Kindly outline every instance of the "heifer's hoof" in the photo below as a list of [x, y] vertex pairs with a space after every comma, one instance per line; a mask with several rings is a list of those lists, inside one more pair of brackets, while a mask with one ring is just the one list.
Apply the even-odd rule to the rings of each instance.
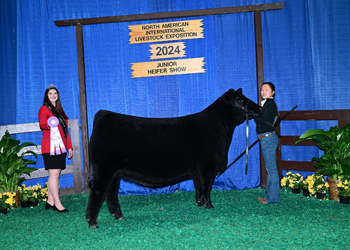
[[116, 218], [118, 220], [123, 220], [125, 217], [122, 215], [116, 215], [112, 214], [112, 216]]
[[99, 225], [98, 227], [97, 222], [92, 222], [88, 219], [87, 218], [88, 225], [89, 223], [89, 228], [99, 228]]
[[207, 204], [203, 206], [206, 208], [209, 209], [214, 209], [214, 208], [211, 204]]
[[96, 223], [90, 223], [89, 221], [89, 228], [95, 228], [93, 229], [99, 228], [98, 224]]

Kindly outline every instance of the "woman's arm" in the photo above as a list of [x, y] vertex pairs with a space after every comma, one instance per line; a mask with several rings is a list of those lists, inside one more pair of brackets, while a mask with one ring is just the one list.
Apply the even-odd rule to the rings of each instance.
[[[68, 157], [69, 159], [72, 158], [73, 154], [73, 149], [69, 134], [69, 131], [67, 131], [67, 143]], [[68, 127], [68, 120], [66, 119], [67, 129]]]
[[39, 115], [38, 113], [39, 119], [39, 125], [41, 130], [48, 130], [50, 129], [47, 122], [50, 116], [51, 116], [51, 112], [49, 110], [46, 106], [42, 106], [39, 111]]
[[262, 124], [266, 123], [269, 124], [273, 124], [275, 117], [277, 113], [277, 107], [275, 103], [276, 102], [271, 102], [267, 103], [263, 106], [264, 110], [263, 114], [260, 116], [256, 118], [254, 118], [254, 120], [256, 123], [257, 124]]

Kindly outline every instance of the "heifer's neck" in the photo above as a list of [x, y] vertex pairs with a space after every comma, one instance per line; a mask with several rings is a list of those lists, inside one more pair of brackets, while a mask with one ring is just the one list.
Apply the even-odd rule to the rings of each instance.
[[233, 133], [233, 131], [235, 127], [241, 124], [246, 120], [246, 116], [244, 111], [239, 108], [232, 106], [233, 105], [228, 105], [222, 101], [222, 100], [221, 96], [220, 98], [210, 105], [207, 109], [212, 111], [216, 115], [217, 119]]

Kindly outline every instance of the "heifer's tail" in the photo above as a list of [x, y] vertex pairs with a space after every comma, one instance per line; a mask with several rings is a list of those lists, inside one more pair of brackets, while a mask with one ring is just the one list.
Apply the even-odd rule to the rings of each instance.
[[91, 164], [91, 160], [89, 163], [89, 167], [88, 180], [89, 187], [91, 188], [93, 175], [93, 169], [92, 169], [93, 167], [92, 162]]

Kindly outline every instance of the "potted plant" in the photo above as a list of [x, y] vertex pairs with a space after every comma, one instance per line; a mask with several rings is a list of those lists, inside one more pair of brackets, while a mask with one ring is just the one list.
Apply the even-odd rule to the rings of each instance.
[[350, 183], [349, 179], [345, 179], [341, 177], [340, 177], [338, 182], [337, 185], [339, 190], [340, 196], [340, 203], [345, 204], [349, 204], [350, 196]]
[[[25, 159], [24, 155], [28, 153], [33, 154], [37, 160], [37, 155], [34, 151], [24, 150], [21, 154], [20, 151], [25, 147], [31, 145], [35, 145], [34, 143], [26, 142], [20, 144], [20, 141], [12, 138], [9, 133], [6, 129], [5, 135], [1, 138], [0, 143], [0, 192], [4, 192], [7, 191], [12, 192], [16, 192], [19, 197], [18, 187], [26, 179], [20, 176], [23, 174], [27, 174], [30, 175], [30, 173], [38, 169], [27, 166], [30, 164], [36, 164], [36, 161]], [[18, 201], [17, 206], [18, 208]]]
[[310, 175], [309, 177], [308, 175], [306, 179], [303, 179], [303, 195], [309, 197], [310, 195], [309, 186], [311, 185], [308, 185], [313, 183], [314, 175]]
[[318, 175], [314, 174], [309, 178], [308, 187], [310, 194], [311, 195], [315, 196], [319, 199], [321, 199], [325, 198], [326, 194], [327, 191], [329, 186], [328, 182], [325, 181], [322, 175]]
[[286, 177], [282, 178], [281, 182], [281, 186], [282, 186], [286, 187], [291, 188], [293, 193], [300, 193], [300, 190], [302, 186], [303, 180], [303, 178], [299, 173], [293, 174], [291, 172], [287, 172], [286, 175]]
[[29, 199], [31, 195], [30, 192], [29, 188], [27, 188], [23, 183], [22, 185], [18, 187], [19, 195], [20, 202], [22, 207], [24, 208], [29, 207]]
[[309, 140], [316, 141], [318, 148], [322, 149], [324, 153], [320, 158], [316, 157], [312, 157], [312, 161], [315, 161], [315, 168], [321, 168], [317, 170], [315, 174], [318, 175], [324, 175], [328, 176], [327, 180], [330, 186], [330, 199], [335, 200], [339, 200], [338, 196], [338, 192], [337, 183], [339, 177], [350, 178], [350, 123], [344, 127], [338, 128], [337, 126], [329, 128], [329, 132], [322, 129], [312, 129], [305, 132], [301, 135], [296, 143], [297, 144], [302, 141]]
[[29, 198], [30, 204], [31, 206], [35, 206], [39, 204], [37, 203], [43, 199], [43, 194], [45, 194], [45, 193], [42, 188], [40, 184], [37, 184], [37, 185], [30, 187], [31, 192], [31, 196]]
[[16, 193], [12, 192], [2, 192], [4, 193], [0, 193], [0, 213], [7, 214], [7, 210], [9, 209], [11, 209], [16, 205], [16, 201], [15, 199]]

